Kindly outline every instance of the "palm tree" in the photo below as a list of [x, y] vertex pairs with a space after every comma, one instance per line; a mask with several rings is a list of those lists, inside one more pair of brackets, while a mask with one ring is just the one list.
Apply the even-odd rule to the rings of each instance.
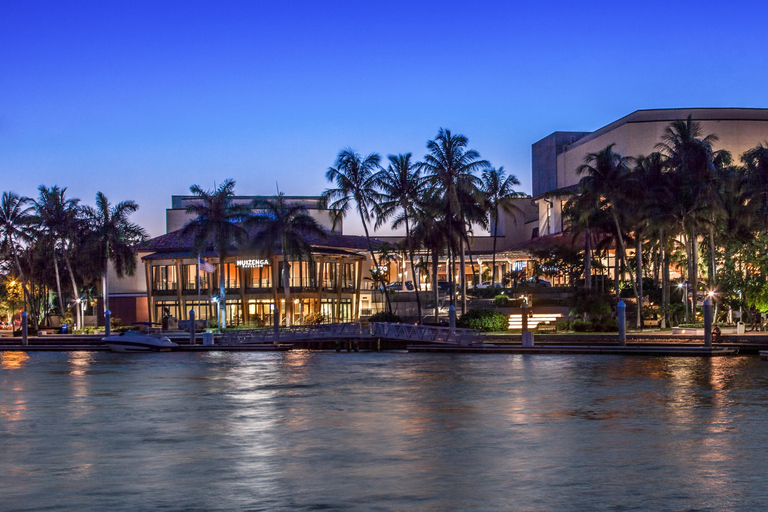
[[512, 186], [521, 184], [514, 174], [507, 176], [503, 166], [497, 169], [491, 168], [482, 171], [482, 186], [480, 190], [484, 198], [485, 208], [489, 213], [493, 239], [492, 269], [491, 274], [492, 288], [495, 287], [496, 268], [495, 261], [499, 220], [501, 211], [511, 215], [522, 211], [512, 203], [515, 198], [525, 197], [525, 194], [515, 191]]
[[69, 256], [69, 251], [74, 240], [80, 233], [82, 226], [79, 203], [79, 199], [71, 198], [66, 198], [66, 187], [62, 188], [55, 186], [48, 188], [42, 185], [38, 188], [39, 197], [35, 204], [35, 221], [46, 235], [50, 236], [53, 241], [53, 259], [57, 288], [61, 313], [64, 314], [66, 307], [64, 297], [62, 293], [60, 273], [56, 249], [60, 251], [69, 275], [73, 291], [73, 304], [76, 310], [77, 325], [82, 328], [83, 324], [78, 287]]
[[[13, 259], [20, 278], [25, 300], [25, 309], [27, 304], [32, 305], [25, 272], [21, 265], [18, 253], [17, 242], [29, 240], [30, 236], [31, 215], [33, 211], [32, 200], [28, 198], [19, 196], [12, 192], [4, 192], [0, 201], [0, 243], [5, 251], [9, 253]], [[37, 325], [37, 318], [33, 318], [32, 325]]]
[[86, 206], [83, 210], [89, 226], [90, 234], [96, 254], [96, 259], [102, 272], [102, 291], [105, 311], [109, 310], [108, 267], [110, 260], [114, 263], [115, 272], [119, 278], [125, 275], [133, 275], [136, 267], [136, 256], [132, 247], [146, 238], [146, 232], [142, 227], [129, 221], [129, 216], [138, 210], [138, 204], [131, 200], [123, 201], [113, 206], [102, 192], [97, 192], [96, 196], [95, 207]]
[[[290, 327], [293, 323], [293, 317], [292, 304], [290, 298], [290, 269], [288, 257], [292, 256], [300, 260], [303, 255], [311, 256], [312, 247], [308, 237], [325, 237], [326, 233], [315, 219], [308, 214], [306, 207], [300, 204], [288, 204], [283, 193], [279, 191], [277, 197], [270, 199], [258, 199], [254, 201], [253, 208], [259, 211], [244, 222], [247, 227], [255, 227], [260, 231], [254, 239], [254, 248], [268, 254], [274, 254], [276, 247], [280, 249], [283, 261], [282, 280], [286, 309], [286, 326]], [[273, 281], [273, 287], [277, 296], [276, 288], [277, 284]], [[277, 299], [274, 307], [279, 310]]]
[[[371, 222], [371, 214], [380, 200], [380, 194], [378, 188], [380, 165], [380, 156], [374, 152], [363, 158], [351, 148], [346, 148], [339, 153], [334, 167], [330, 167], [326, 173], [327, 180], [335, 184], [337, 188], [327, 189], [322, 194], [321, 206], [333, 210], [333, 224], [334, 228], [353, 207], [353, 202], [361, 219], [373, 265], [373, 270], [378, 270], [378, 263], [373, 248], [367, 224]], [[391, 306], [388, 295], [385, 295], [388, 309], [391, 313]]]
[[219, 304], [219, 320], [221, 328], [226, 328], [226, 320], [225, 259], [233, 247], [242, 245], [246, 241], [247, 233], [241, 224], [251, 213], [250, 205], [233, 202], [235, 181], [228, 179], [217, 188], [211, 191], [205, 190], [197, 185], [190, 186], [190, 190], [199, 200], [187, 206], [187, 212], [197, 216], [183, 227], [182, 235], [192, 234], [194, 238], [193, 244], [199, 255], [203, 250], [212, 249], [217, 253], [219, 261], [219, 285], [220, 289]]
[[635, 297], [638, 297], [637, 288], [631, 268], [627, 262], [623, 232], [619, 221], [620, 209], [624, 195], [624, 189], [629, 171], [628, 166], [628, 159], [613, 152], [614, 143], [595, 153], [589, 153], [585, 158], [585, 163], [576, 169], [579, 174], [587, 173], [579, 182], [592, 204], [599, 205], [609, 211], [613, 222], [621, 258], [625, 267], [629, 271]]
[[[466, 213], [470, 199], [478, 197], [477, 190], [482, 181], [474, 174], [490, 166], [489, 162], [480, 159], [480, 154], [475, 150], [467, 149], [468, 139], [462, 134], [452, 134], [449, 130], [440, 128], [435, 139], [427, 142], [428, 152], [421, 165], [428, 185], [440, 191], [445, 223], [449, 238], [459, 237], [460, 271], [462, 285], [466, 288], [464, 253], [464, 245], [468, 237], [467, 218]], [[466, 292], [462, 304], [462, 314], [466, 313]], [[451, 288], [455, 286], [452, 279]]]
[[672, 174], [671, 179], [675, 196], [674, 215], [683, 236], [688, 262], [688, 277], [691, 284], [695, 301], [698, 283], [698, 237], [701, 225], [713, 223], [713, 209], [717, 207], [714, 199], [716, 162], [728, 162], [731, 156], [725, 151], [715, 151], [712, 144], [718, 141], [717, 135], [711, 134], [701, 138], [701, 125], [689, 115], [685, 121], [681, 120], [673, 121], [665, 130], [660, 143], [655, 147], [667, 157], [666, 163]]
[[380, 200], [376, 208], [377, 217], [375, 227], [379, 227], [390, 218], [394, 216], [392, 228], [397, 229], [404, 225], [406, 233], [406, 245], [416, 288], [416, 296], [419, 322], [422, 316], [419, 279], [416, 279], [416, 268], [414, 260], [415, 247], [411, 230], [417, 214], [417, 207], [423, 195], [423, 181], [420, 176], [420, 170], [417, 165], [411, 161], [412, 153], [396, 155], [388, 155], [390, 163], [385, 171], [380, 172], [378, 185], [381, 189]]

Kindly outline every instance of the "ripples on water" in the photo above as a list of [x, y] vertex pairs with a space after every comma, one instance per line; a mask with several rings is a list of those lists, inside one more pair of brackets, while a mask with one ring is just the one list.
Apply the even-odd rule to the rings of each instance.
[[2, 510], [465, 510], [767, 510], [765, 453], [768, 445], [768, 364], [753, 357], [703, 359], [602, 356], [435, 355], [392, 353], [191, 353], [147, 354], [2, 352], [0, 356], [0, 504]]

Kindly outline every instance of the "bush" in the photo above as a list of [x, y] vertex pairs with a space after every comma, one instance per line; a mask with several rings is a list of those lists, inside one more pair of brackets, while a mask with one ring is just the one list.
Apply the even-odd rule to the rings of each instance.
[[608, 318], [606, 319], [597, 320], [593, 322], [593, 330], [596, 332], [618, 332], [618, 318]]
[[572, 322], [571, 328], [576, 332], [588, 332], [592, 330], [592, 326], [591, 322], [588, 322], [581, 319], [577, 319]]
[[509, 296], [505, 295], [498, 295], [493, 298], [493, 302], [494, 306], [499, 307], [508, 307], [512, 306], [512, 300]]
[[483, 309], [471, 309], [457, 320], [457, 327], [481, 330], [486, 332], [495, 331], [503, 331], [507, 329], [508, 325], [508, 317], [500, 312]]
[[571, 323], [568, 319], [564, 319], [559, 321], [556, 323], [556, 330], [559, 331], [566, 331], [571, 330]]
[[397, 315], [394, 314], [387, 311], [382, 311], [370, 316], [368, 320], [370, 322], [403, 323], [403, 319]]
[[304, 317], [303, 322], [304, 325], [319, 325], [325, 323], [325, 317], [320, 314], [311, 314]]

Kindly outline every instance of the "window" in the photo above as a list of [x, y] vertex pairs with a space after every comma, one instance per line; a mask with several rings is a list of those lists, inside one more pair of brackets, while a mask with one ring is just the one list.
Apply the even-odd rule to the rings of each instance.
[[177, 278], [175, 265], [158, 265], [152, 267], [152, 289], [155, 291], [172, 291], [177, 289]]

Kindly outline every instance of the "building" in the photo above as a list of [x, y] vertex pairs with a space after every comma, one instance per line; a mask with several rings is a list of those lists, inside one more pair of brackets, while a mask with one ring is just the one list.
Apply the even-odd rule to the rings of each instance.
[[555, 132], [532, 145], [532, 175], [534, 200], [538, 208], [538, 236], [557, 234], [563, 231], [562, 207], [566, 199], [561, 193], [577, 185], [581, 177], [577, 172], [588, 154], [598, 152], [610, 144], [615, 144], [613, 151], [623, 156], [647, 155], [655, 151], [665, 130], [673, 120], [684, 120], [690, 115], [693, 121], [700, 123], [702, 135], [715, 134], [720, 138], [713, 146], [715, 150], [724, 149], [731, 152], [736, 162], [743, 153], [768, 139], [768, 109], [730, 108], [694, 108], [690, 109], [666, 109], [638, 110], [593, 132]]
[[[215, 318], [218, 313], [219, 273], [224, 271], [227, 325], [262, 325], [270, 322], [276, 305], [284, 321], [286, 309], [281, 278], [283, 265], [282, 253], [260, 254], [232, 246], [223, 266], [214, 252], [197, 253], [193, 246], [193, 237], [182, 233], [184, 225], [191, 219], [185, 208], [198, 198], [191, 196], [172, 196], [172, 207], [166, 211], [167, 233], [141, 243], [136, 249], [140, 262], [135, 275], [120, 279], [110, 274], [110, 307], [113, 317], [119, 317], [124, 324], [140, 321], [159, 322], [168, 314], [177, 320], [188, 320], [190, 310], [194, 310], [197, 319]], [[296, 324], [322, 317], [326, 321], [348, 321], [359, 318], [361, 305], [370, 302], [370, 286], [364, 286], [363, 275], [371, 275], [366, 237], [343, 235], [338, 227], [334, 232], [330, 211], [319, 208], [319, 197], [286, 197], [287, 203], [301, 203], [326, 231], [326, 236], [309, 239], [312, 249], [311, 258], [289, 262], [290, 304]], [[238, 196], [234, 200], [249, 204], [258, 196]], [[255, 240], [261, 233], [252, 229], [248, 236]]]

